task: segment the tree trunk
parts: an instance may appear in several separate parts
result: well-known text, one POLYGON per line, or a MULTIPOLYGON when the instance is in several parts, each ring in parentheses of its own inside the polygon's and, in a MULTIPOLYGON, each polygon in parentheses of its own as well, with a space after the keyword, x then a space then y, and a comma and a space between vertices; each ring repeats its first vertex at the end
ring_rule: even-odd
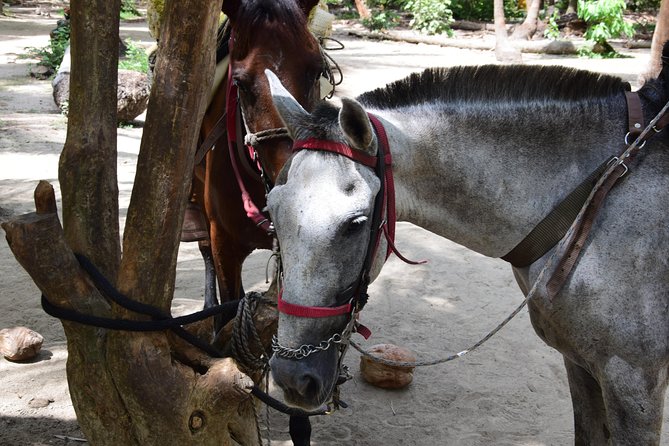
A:
POLYGON ((355 5, 361 19, 367 19, 371 18, 371 13, 368 6, 367 5, 366 0, 355 0, 355 5))
POLYGON ((512 39, 527 40, 531 40, 537 29, 537 23, 541 1, 542 0, 533 0, 528 6, 526 17, 522 24, 516 27, 510 38, 512 39))
MULTIPOLYGON (((35 198, 37 212, 12 219, 3 224, 11 250, 52 305, 93 316, 132 319, 146 319, 112 304, 101 294, 75 259, 72 251, 86 255, 121 292, 135 300, 169 313, 173 295, 179 232, 193 165, 194 152, 213 69, 216 31, 222 0, 207 2, 188 0, 166 2, 165 17, 158 64, 138 161, 137 174, 129 208, 121 256, 118 223, 118 190, 116 184, 116 65, 120 0, 72 0, 72 62, 70 112, 67 137, 59 168, 63 205, 63 230, 58 219, 53 189, 46 182, 37 186, 35 198)), ((213 359, 166 331, 145 333, 106 330, 63 321, 68 343, 68 382, 78 420, 87 439, 94 445, 149 445, 176 444, 205 445, 258 444, 254 403, 243 389, 252 383, 231 358, 213 359)))
POLYGON ((651 58, 646 72, 641 74, 640 77, 642 81, 656 78, 660 73, 662 66, 661 58, 663 47, 666 41, 669 40, 669 0, 662 0, 657 18, 656 27, 654 31, 651 47, 651 58))
POLYGON ((521 52, 510 44, 507 33, 504 12, 504 7, 503 0, 494 0, 494 17, 496 41, 495 50, 496 60, 504 62, 522 62, 521 52))

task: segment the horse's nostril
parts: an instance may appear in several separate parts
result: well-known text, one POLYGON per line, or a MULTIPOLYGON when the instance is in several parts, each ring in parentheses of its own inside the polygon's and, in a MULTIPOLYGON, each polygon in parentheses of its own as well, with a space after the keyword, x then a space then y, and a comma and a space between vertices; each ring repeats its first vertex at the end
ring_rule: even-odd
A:
POLYGON ((302 395, 308 397, 312 397, 319 394, 320 392, 321 385, 317 377, 309 373, 306 373, 297 378, 297 386, 296 390, 302 395))

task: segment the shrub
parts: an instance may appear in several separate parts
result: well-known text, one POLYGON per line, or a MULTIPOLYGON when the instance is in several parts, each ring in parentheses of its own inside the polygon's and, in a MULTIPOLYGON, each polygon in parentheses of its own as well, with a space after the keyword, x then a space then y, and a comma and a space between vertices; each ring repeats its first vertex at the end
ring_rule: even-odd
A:
POLYGON ((40 60, 37 65, 42 65, 48 68, 55 73, 58 69, 63 59, 66 48, 69 44, 70 32, 70 27, 69 20, 60 25, 51 32, 51 39, 47 46, 40 48, 32 47, 26 48, 27 52, 26 57, 40 60))
POLYGON ((125 42, 127 48, 125 56, 119 60, 119 69, 129 70, 144 73, 148 73, 149 69, 148 64, 148 57, 144 49, 135 44, 131 39, 126 39, 125 42))
POLYGON ((451 34, 450 24, 453 21, 452 12, 450 8, 451 0, 407 0, 405 8, 413 14, 413 18, 411 21, 411 26, 416 29, 426 32, 430 34, 443 33, 451 34))
POLYGON ((584 20, 588 25, 587 29, 584 36, 587 39, 604 46, 608 45, 607 40, 611 38, 623 35, 632 36, 634 32, 632 25, 624 21, 623 16, 625 9, 625 0, 579 0, 578 5, 578 16, 584 20))

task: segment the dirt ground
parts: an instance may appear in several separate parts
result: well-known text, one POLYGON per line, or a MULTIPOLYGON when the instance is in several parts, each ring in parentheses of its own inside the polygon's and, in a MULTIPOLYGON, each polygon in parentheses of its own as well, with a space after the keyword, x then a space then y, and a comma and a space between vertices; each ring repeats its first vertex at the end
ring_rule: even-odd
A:
MULTIPOLYGON (((559 354, 542 343, 534 333, 525 310, 515 320, 479 350, 459 360, 442 365, 417 369, 413 383, 406 390, 386 391, 365 384, 359 376, 357 351, 346 358, 355 379, 343 386, 342 397, 351 406, 331 416, 314 419, 313 445, 513 445, 536 446, 573 444, 572 412, 565 371, 559 354)), ((414 226, 400 222, 397 238, 398 247, 408 258, 429 259, 427 266, 408 266, 393 256, 370 289, 371 299, 362 320, 374 333, 371 343, 391 342, 414 350, 421 359, 433 359, 466 348, 495 326, 523 299, 506 262, 485 258, 414 226)), ((38 179, 50 180, 59 195, 57 176, 58 157, 66 136, 66 120, 53 104, 50 81, 35 80, 26 75, 31 61, 18 58, 28 46, 44 47, 58 16, 36 15, 34 8, 12 9, 13 18, 0 17, 0 219, 33 210, 32 194, 38 179)), ((82 438, 69 397, 65 375, 66 343, 60 323, 46 315, 39 306, 39 291, 14 259, 3 237, 0 243, 0 329, 20 325, 35 329, 46 338, 40 357, 28 363, 15 363, 0 359, 0 445, 77 445, 82 438)), ((332 54, 344 70, 344 82, 337 94, 351 96, 428 66, 495 63, 493 52, 464 50, 439 46, 369 41, 353 38, 339 25, 335 37, 341 39, 346 49, 332 54)), ((524 63, 569 65, 619 75, 637 87, 637 76, 648 65, 648 50, 624 51, 630 58, 596 61, 567 57, 524 55, 524 63)), ((203 268, 195 245, 182 245, 179 258, 175 304, 181 311, 201 307, 203 268)), ((142 129, 140 119, 135 127, 119 129, 119 188, 123 222, 129 199, 142 129)), ((245 266, 245 283, 248 290, 266 288, 264 274, 269 252, 255 252, 245 266)), ((264 434, 275 445, 289 446, 286 418, 273 412, 268 423, 263 413, 264 434)), ((147 45, 152 42, 143 23, 122 24, 121 33, 147 45)), ((665 442, 668 438, 669 423, 665 423, 665 442)))

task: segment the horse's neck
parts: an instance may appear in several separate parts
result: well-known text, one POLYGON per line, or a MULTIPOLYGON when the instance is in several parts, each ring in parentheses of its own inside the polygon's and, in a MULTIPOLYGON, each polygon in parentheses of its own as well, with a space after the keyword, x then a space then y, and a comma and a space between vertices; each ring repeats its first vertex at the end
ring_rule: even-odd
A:
POLYGON ((576 107, 562 120, 550 115, 540 116, 520 110, 503 120, 498 117, 471 116, 460 112, 449 114, 424 112, 412 114, 384 111, 378 113, 385 121, 393 155, 398 220, 409 221, 487 256, 498 257, 505 255, 557 204, 609 156, 618 154, 624 134, 619 110, 589 110, 583 107, 576 107))

